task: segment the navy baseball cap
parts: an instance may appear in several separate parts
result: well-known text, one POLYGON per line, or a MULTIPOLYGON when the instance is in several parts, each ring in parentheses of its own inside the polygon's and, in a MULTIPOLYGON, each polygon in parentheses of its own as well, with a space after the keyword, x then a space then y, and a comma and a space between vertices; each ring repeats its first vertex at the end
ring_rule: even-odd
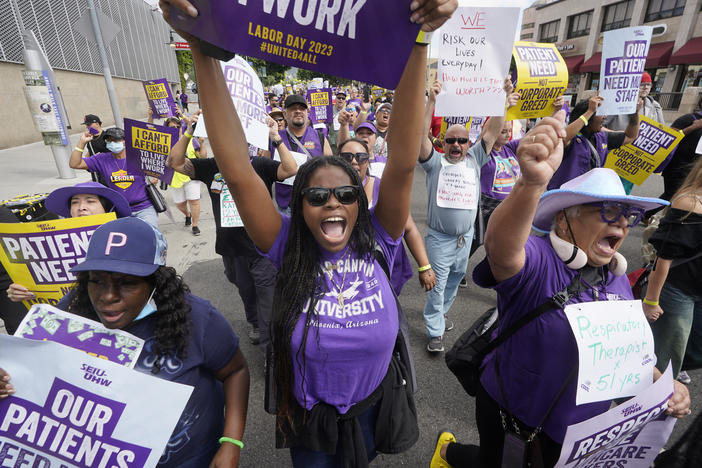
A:
POLYGON ((167 241, 160 231, 148 223, 136 217, 126 217, 109 222, 99 227, 94 233, 90 240, 85 260, 71 268, 71 272, 90 271, 104 271, 121 273, 144 277, 152 274, 161 266, 166 264, 167 246, 167 241))

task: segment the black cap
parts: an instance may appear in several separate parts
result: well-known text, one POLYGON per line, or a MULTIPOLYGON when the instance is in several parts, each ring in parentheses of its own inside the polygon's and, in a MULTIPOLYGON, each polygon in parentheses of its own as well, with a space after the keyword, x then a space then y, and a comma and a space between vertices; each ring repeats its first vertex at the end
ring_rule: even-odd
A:
POLYGON ((84 116, 84 120, 83 125, 89 125, 93 123, 98 123, 101 125, 102 123, 100 119, 97 115, 92 114, 88 114, 84 116))
POLYGON ((113 127, 108 129, 104 131, 104 138, 106 141, 117 140, 125 140, 125 134, 123 129, 117 127, 113 127))
POLYGON ((295 104, 299 104, 305 106, 303 107, 308 108, 308 105, 304 97, 300 95, 294 94, 286 97, 284 104, 284 108, 287 108, 295 104))

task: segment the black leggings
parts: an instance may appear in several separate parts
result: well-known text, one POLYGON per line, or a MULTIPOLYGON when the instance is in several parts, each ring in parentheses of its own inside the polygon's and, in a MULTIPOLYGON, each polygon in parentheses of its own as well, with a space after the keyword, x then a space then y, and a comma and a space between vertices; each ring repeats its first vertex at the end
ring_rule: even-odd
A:
MULTIPOLYGON (((502 425, 498 405, 480 385, 476 397, 476 420, 480 438, 480 447, 478 452, 475 446, 456 443, 449 444, 446 452, 447 462, 455 468, 473 468, 477 466, 484 468, 501 468, 501 460, 505 434, 502 425)), ((544 433, 540 432, 537 437, 539 441, 543 460, 543 467, 553 467, 557 462, 562 448, 561 444, 554 441, 544 433)), ((519 429, 531 430, 523 426, 519 429)))

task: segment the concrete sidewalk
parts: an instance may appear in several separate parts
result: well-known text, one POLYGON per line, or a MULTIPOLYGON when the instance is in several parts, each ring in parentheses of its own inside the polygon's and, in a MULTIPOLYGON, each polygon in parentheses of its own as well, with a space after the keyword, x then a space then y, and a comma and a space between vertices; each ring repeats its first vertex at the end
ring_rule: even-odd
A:
MULTIPOLYGON (((0 187, 0 201, 22 194, 47 193, 57 188, 91 180, 89 172, 84 170, 76 170, 74 179, 59 179, 51 148, 40 142, 17 147, 0 150, 0 171, 3 181, 0 187)), ((209 197, 206 191, 206 187, 202 184, 201 193, 201 216, 199 224, 202 233, 199 237, 193 236, 191 229, 184 227, 184 216, 175 207, 167 190, 163 192, 175 223, 165 213, 159 214, 159 227, 168 240, 168 265, 175 267, 179 274, 183 274, 193 263, 218 258, 214 251, 215 235, 215 225, 209 197)), ((79 134, 70 136, 71 148, 78 142, 79 134)))

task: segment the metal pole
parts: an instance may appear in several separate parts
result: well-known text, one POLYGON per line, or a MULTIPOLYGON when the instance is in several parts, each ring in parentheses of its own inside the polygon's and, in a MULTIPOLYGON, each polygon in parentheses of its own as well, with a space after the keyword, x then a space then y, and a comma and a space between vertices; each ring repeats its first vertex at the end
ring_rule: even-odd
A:
MULTIPOLYGON (((23 40, 23 58, 25 66, 27 70, 44 70, 48 71, 52 79, 52 83, 47 83, 51 86, 55 86, 55 80, 50 65, 40 49, 33 32, 25 30, 24 26, 16 0, 10 2, 13 8, 23 40)), ((59 174, 59 178, 66 179, 76 178, 75 173, 69 165, 70 152, 69 145, 50 145, 55 163, 59 174)), ((64 122, 59 119, 61 127, 63 125, 63 133, 67 134, 64 122)), ((65 109, 60 111, 65 115, 65 109)), ((61 106, 62 102, 57 104, 61 106)))
POLYGON ((112 109, 116 127, 123 127, 123 121, 120 113, 117 99, 108 62, 103 39, 99 23, 96 9, 94 4, 94 0, 86 0, 88 5, 88 9, 101 61, 103 68, 103 72, 106 84, 106 88, 112 109))

